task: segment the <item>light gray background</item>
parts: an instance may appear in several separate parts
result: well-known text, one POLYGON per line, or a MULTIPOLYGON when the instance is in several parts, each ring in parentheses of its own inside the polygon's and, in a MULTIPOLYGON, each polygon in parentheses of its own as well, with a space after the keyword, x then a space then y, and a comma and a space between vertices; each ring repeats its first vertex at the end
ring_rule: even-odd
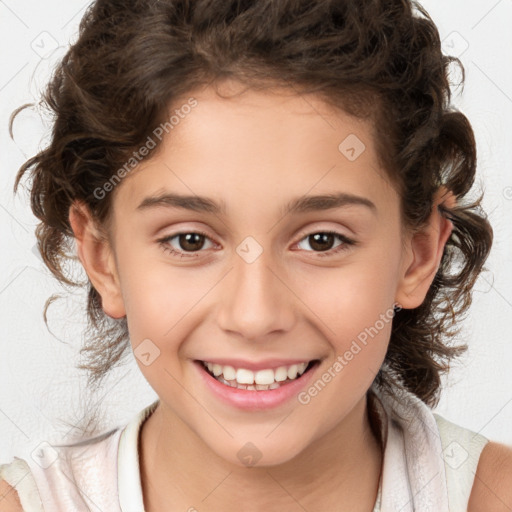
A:
MULTIPOLYGON (((8 137, 7 120, 14 108, 37 98, 48 77, 53 64, 63 55, 66 45, 76 37, 78 24, 89 2, 48 0, 44 1, 0 1, 0 142, 1 146, 0 237, 0 463, 9 461, 13 455, 28 457, 42 441, 52 442, 72 429, 69 424, 81 419, 85 377, 75 369, 85 317, 82 311, 85 295, 80 291, 68 298, 34 252, 36 219, 31 215, 25 191, 13 198, 12 187, 17 168, 44 145, 45 126, 34 112, 26 111, 20 115, 14 127, 15 142, 8 137), (55 337, 47 331, 42 316, 44 301, 53 292, 63 292, 66 298, 49 308, 49 321, 55 337)), ((425 0, 423 4, 438 25, 446 52, 460 56, 466 70, 466 83, 462 96, 459 89, 455 91, 454 104, 466 114, 472 123, 478 140, 479 172, 476 191, 485 190, 484 207, 495 230, 495 243, 487 266, 490 271, 478 279, 473 304, 464 325, 463 336, 469 343, 469 351, 446 379, 441 401, 436 410, 447 418, 497 441, 512 444, 512 338, 509 321, 512 314, 512 142, 512 71, 510 51, 512 47, 512 1, 425 0)), ((130 362, 112 373, 103 390, 94 397, 105 413, 104 426, 108 428, 121 424, 157 397, 141 375, 131 357, 130 362)))

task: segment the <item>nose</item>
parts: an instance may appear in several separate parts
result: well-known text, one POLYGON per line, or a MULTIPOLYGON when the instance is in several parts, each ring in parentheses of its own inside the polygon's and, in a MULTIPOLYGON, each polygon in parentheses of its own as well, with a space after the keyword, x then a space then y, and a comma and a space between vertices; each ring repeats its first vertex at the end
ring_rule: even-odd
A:
POLYGON ((221 291, 221 297, 217 320, 220 328, 227 332, 236 333, 244 339, 252 341, 262 341, 272 334, 283 333, 291 329, 295 321, 294 300, 295 295, 290 286, 286 271, 271 262, 270 251, 264 251, 256 260, 249 263, 237 254, 234 255, 234 267, 225 281, 225 286, 221 291))

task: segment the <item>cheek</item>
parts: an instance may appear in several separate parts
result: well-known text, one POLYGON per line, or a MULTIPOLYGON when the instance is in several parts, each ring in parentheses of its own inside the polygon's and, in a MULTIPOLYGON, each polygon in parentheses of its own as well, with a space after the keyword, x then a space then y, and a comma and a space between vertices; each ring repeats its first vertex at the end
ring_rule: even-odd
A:
POLYGON ((371 385, 383 363, 388 347, 394 315, 393 279, 376 265, 355 265, 343 272, 338 269, 336 274, 317 282, 317 286, 308 288, 308 303, 315 314, 315 325, 320 327, 323 335, 330 347, 330 353, 319 376, 299 397, 300 404, 311 404, 318 416, 324 415, 328 420, 324 428, 333 427, 361 398, 371 385))
POLYGON ((380 315, 392 310, 396 290, 397 274, 394 270, 392 258, 367 258, 354 261, 342 268, 334 269, 330 272, 318 272, 315 279, 308 280, 308 285, 303 288, 305 297, 312 310, 322 320, 329 338, 345 340, 349 337, 355 337, 366 327, 370 327, 379 319, 380 315))
POLYGON ((183 364, 188 355, 184 353, 190 335, 203 318, 205 298, 218 280, 218 275, 212 275, 211 270, 191 267, 181 267, 167 263, 165 253, 152 252, 151 261, 147 249, 139 250, 133 245, 132 250, 118 258, 120 276, 131 346, 141 371, 149 382, 158 389, 159 383, 166 382, 173 376, 180 380, 184 370, 183 364), (158 354, 152 363, 146 366, 139 356, 142 351, 158 354))
POLYGON ((352 258, 347 258, 345 267, 332 268, 332 272, 319 272, 302 288, 306 302, 313 313, 312 321, 321 328, 323 335, 333 349, 328 364, 330 375, 325 375, 326 379, 331 379, 336 374, 335 383, 323 397, 336 400, 334 389, 352 389, 355 396, 368 388, 381 366, 386 354, 389 341, 394 313, 393 307, 398 276, 398 245, 390 245, 383 250, 381 245, 375 244, 374 248, 354 254, 352 258))
POLYGON ((183 285, 183 274, 164 264, 165 253, 159 254, 156 246, 149 249, 136 240, 132 243, 124 238, 117 241, 118 253, 117 258, 121 287, 132 346, 136 347, 143 340, 147 338, 154 340, 158 344, 177 321, 177 317, 183 316, 189 287, 183 285), (159 258, 155 262, 155 253, 159 258))

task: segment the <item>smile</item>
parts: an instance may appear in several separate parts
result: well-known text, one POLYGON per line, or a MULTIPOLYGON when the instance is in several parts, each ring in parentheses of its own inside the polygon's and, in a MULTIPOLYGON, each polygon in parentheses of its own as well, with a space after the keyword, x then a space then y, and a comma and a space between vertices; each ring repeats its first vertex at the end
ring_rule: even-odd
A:
POLYGON ((316 360, 285 366, 280 366, 274 369, 270 368, 262 369, 255 371, 244 368, 236 368, 232 366, 203 361, 201 362, 206 371, 219 382, 225 385, 242 390, 255 391, 265 391, 277 389, 289 383, 298 379, 312 367, 316 360))

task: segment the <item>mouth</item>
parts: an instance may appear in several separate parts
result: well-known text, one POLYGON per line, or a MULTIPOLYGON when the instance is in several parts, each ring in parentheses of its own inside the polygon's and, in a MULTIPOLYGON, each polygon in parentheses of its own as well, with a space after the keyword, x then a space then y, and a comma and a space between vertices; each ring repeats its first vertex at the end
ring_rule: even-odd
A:
POLYGON ((309 360, 296 364, 280 366, 276 368, 267 368, 254 371, 244 368, 236 368, 230 365, 223 365, 206 361, 195 361, 201 365, 203 370, 207 373, 214 379, 224 385, 235 389, 249 391, 266 392, 279 389, 301 379, 309 372, 320 363, 320 359, 309 360))

